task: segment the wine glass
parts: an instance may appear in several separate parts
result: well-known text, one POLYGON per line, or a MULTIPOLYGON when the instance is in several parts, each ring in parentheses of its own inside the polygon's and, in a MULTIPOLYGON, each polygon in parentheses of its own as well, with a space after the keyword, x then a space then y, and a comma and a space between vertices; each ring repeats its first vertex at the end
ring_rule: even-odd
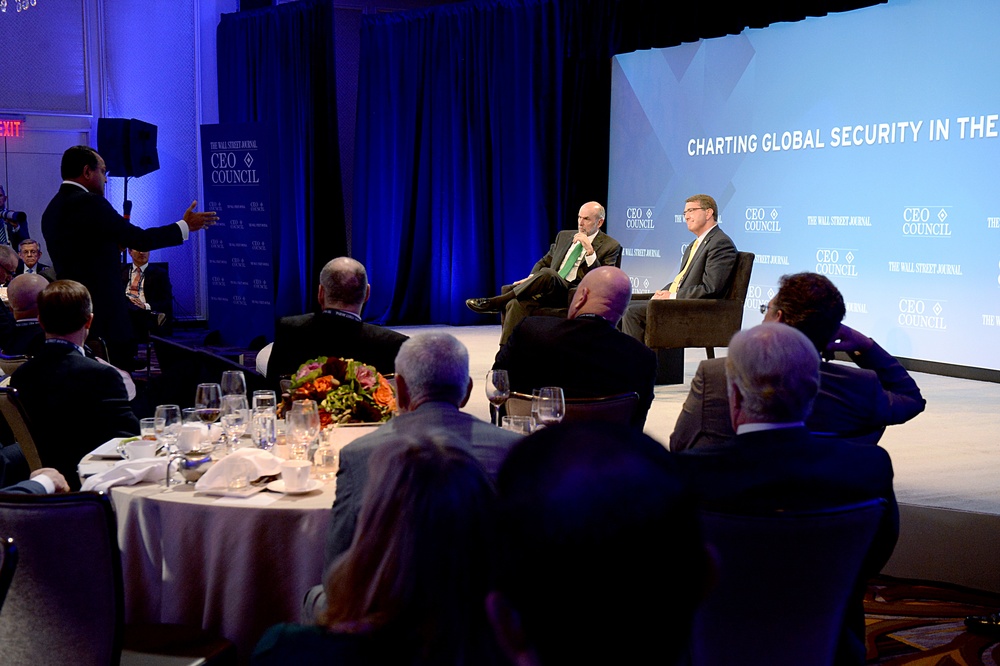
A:
POLYGON ((291 438, 291 459, 308 459, 307 453, 309 445, 318 436, 320 428, 320 422, 317 404, 312 400, 300 400, 292 403, 292 408, 286 417, 286 435, 291 438))
POLYGON ((245 376, 243 371, 229 370, 222 373, 221 384, 221 391, 223 396, 239 394, 246 396, 246 385, 245 376))
POLYGON ((182 414, 180 405, 166 404, 157 406, 154 414, 158 431, 158 437, 163 441, 168 453, 176 453, 176 446, 182 424, 182 414), (160 427, 161 419, 163 424, 161 432, 160 427))
POLYGON ((198 385, 195 400, 195 407, 198 411, 198 415, 203 423, 209 424, 209 428, 211 431, 211 424, 218 420, 220 416, 221 398, 221 388, 219 384, 213 383, 203 383, 198 385))
POLYGON ((541 424, 539 412, 541 402, 540 389, 532 389, 531 414, 532 424, 531 426, 532 432, 541 424))
POLYGON ((565 402, 563 390, 559 387, 544 387, 539 390, 538 417, 542 424, 548 426, 560 423, 565 415, 565 402))
POLYGON ((248 408, 246 396, 241 394, 230 394, 222 397, 220 409, 223 427, 228 438, 227 453, 231 453, 236 450, 240 436, 245 433, 248 423, 248 408))
POLYGON ((499 369, 494 369, 487 372, 485 391, 487 398, 493 407, 491 411, 491 423, 497 424, 497 419, 499 419, 499 407, 504 404, 510 395, 510 387, 509 376, 507 370, 499 369))

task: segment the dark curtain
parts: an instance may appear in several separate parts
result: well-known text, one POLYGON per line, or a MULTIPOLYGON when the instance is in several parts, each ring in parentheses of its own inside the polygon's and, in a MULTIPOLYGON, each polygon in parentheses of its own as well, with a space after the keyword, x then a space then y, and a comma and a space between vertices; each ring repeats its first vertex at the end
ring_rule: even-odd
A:
MULTIPOLYGON (((373 287, 365 318, 388 323, 485 323, 493 321, 465 309, 465 298, 494 295, 502 284, 526 275, 560 229, 573 227, 578 206, 590 200, 606 202, 608 183, 608 127, 610 116, 611 55, 739 32, 744 28, 875 4, 871 1, 748 3, 751 7, 704 1, 687 10, 686 17, 668 16, 663 0, 483 0, 403 13, 365 16, 362 27, 355 172, 354 255, 366 264, 373 287)), ((606 227, 614 235, 614 219, 606 227)))
POLYGON ((220 116, 221 123, 268 122, 274 132, 275 160, 270 172, 276 180, 273 199, 274 219, 275 304, 278 317, 315 309, 318 272, 329 259, 347 254, 336 121, 333 4, 327 0, 303 0, 266 9, 223 15, 218 30, 218 77, 220 116))

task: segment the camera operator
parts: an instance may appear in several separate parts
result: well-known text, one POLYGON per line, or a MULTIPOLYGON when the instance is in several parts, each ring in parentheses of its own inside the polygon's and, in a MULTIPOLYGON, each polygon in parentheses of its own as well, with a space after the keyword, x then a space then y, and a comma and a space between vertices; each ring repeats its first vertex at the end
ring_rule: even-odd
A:
POLYGON ((29 236, 27 229, 27 218, 26 213, 7 209, 7 196, 3 186, 0 186, 0 219, 4 220, 0 228, 0 244, 2 244, 17 248, 22 240, 27 239, 29 236))

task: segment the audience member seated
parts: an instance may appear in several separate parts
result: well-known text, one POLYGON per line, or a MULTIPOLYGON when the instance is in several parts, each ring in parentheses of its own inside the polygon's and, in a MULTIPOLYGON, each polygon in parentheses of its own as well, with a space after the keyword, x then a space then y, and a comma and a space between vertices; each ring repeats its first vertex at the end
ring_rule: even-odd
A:
MULTIPOLYGON (((869 338, 841 323, 845 313, 845 305, 841 294, 829 279, 816 273, 800 273, 780 277, 778 292, 767 305, 764 321, 786 324, 804 333, 819 352, 845 351, 859 368, 840 363, 822 362, 820 368, 820 390, 806 423, 812 433, 850 439, 859 443, 877 443, 885 426, 908 421, 924 410, 925 402, 915 382, 898 361, 869 338)), ((673 452, 730 441, 735 435, 730 420, 726 391, 725 358, 701 361, 670 440, 670 448, 673 452)))
POLYGON ((714 578, 715 565, 702 540, 696 502, 674 460, 661 444, 637 431, 601 424, 562 424, 534 433, 515 446, 502 467, 498 478, 500 559, 495 589, 487 596, 487 612, 499 643, 511 664, 522 666, 550 665, 679 664, 686 653, 694 614, 714 578))
POLYGON ((12 310, 15 323, 14 330, 2 348, 3 353, 10 356, 21 355, 34 355, 44 342, 44 334, 38 321, 38 296, 51 281, 39 274, 23 274, 13 278, 8 287, 8 301, 12 310))
POLYGON ((56 275, 53 269, 48 265, 40 262, 42 252, 38 243, 35 239, 26 238, 18 243, 18 255, 20 259, 18 266, 15 272, 15 276, 25 274, 35 274, 40 275, 50 282, 56 280, 56 275))
POLYGON ((48 494, 69 492, 70 488, 64 476, 57 470, 50 468, 42 468, 31 473, 29 479, 7 487, 0 488, 0 493, 33 494, 48 494))
POLYGON ((133 249, 128 249, 132 263, 122 265, 122 280, 128 301, 130 317, 136 333, 143 340, 149 332, 169 334, 173 316, 173 303, 172 288, 167 271, 160 267, 149 263, 150 252, 133 249))
POLYGON ((382 374, 394 373, 394 361, 401 345, 408 337, 389 329, 362 322, 361 312, 370 295, 370 287, 364 265, 346 256, 329 261, 321 270, 318 300, 323 312, 282 318, 278 323, 274 343, 267 366, 267 378, 276 385, 280 378, 294 373, 303 362, 321 355, 355 359, 374 366, 382 374))
POLYGON ((486 665, 498 663, 498 653, 487 623, 484 602, 493 575, 496 549, 494 489, 479 463, 461 448, 449 445, 447 438, 403 438, 380 447, 371 457, 371 481, 365 490, 358 527, 348 551, 334 565, 326 579, 328 607, 317 626, 279 625, 270 629, 258 643, 251 664, 369 664, 392 665, 397 664, 486 665))
POLYGON ((615 328, 631 298, 631 284, 627 275, 616 267, 600 267, 588 272, 579 285, 571 302, 567 319, 551 317, 529 317, 522 322, 496 356, 493 368, 508 370, 512 390, 530 394, 533 389, 548 386, 562 387, 567 398, 597 397, 635 391, 639 396, 639 404, 632 424, 641 430, 653 398, 656 363, 655 354, 643 344, 622 333, 615 328))
MULTIPOLYGON (((737 334, 730 343, 726 365, 731 422, 737 433, 735 440, 719 446, 695 449, 676 457, 699 494, 705 509, 727 513, 828 508, 883 497, 889 504, 848 606, 838 654, 837 664, 864 664, 864 613, 862 603, 867 578, 879 572, 892 553, 898 534, 898 511, 892 485, 893 472, 890 457, 881 447, 845 443, 839 440, 814 438, 804 425, 820 386, 820 360, 813 343, 800 330, 777 323, 766 323, 737 334)), ((753 600, 747 600, 747 608, 752 610, 753 600)))
POLYGON ((38 297, 39 320, 46 338, 39 352, 12 374, 10 385, 19 391, 20 398, 32 426, 38 453, 44 465, 53 467, 65 476, 74 491, 80 488, 77 466, 83 456, 112 437, 138 435, 139 424, 129 405, 129 397, 118 369, 87 358, 83 347, 93 319, 92 304, 88 290, 80 282, 57 280, 46 287, 38 297))
MULTIPOLYGON (((5 286, 10 282, 17 265, 17 255, 9 246, 0 244, 0 285, 5 286)), ((15 322, 11 311, 4 305, 0 302, 0 349, 3 349, 5 345, 9 344, 15 328, 15 322)))

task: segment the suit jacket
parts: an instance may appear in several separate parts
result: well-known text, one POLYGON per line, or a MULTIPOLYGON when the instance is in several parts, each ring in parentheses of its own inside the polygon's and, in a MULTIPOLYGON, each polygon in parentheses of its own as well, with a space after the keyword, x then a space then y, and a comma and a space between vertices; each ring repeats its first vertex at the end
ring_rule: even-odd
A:
POLYGON ((447 435, 479 461, 489 476, 495 480, 499 468, 510 448, 520 439, 519 435, 496 427, 459 410, 455 405, 442 402, 425 402, 413 411, 399 414, 373 432, 357 439, 343 448, 337 478, 337 492, 331 515, 331 521, 327 536, 325 559, 327 567, 351 545, 363 494, 368 478, 368 459, 379 446, 403 436, 423 436, 437 433, 447 435))
POLYGON ((39 351, 44 342, 44 332, 37 320, 24 320, 16 323, 9 336, 5 337, 0 349, 4 354, 12 356, 21 355, 31 356, 39 351))
MULTIPOLYGON (((168 314, 168 320, 172 318, 172 287, 167 272, 159 266, 149 263, 143 273, 141 284, 141 289, 145 299, 152 311, 168 314)), ((121 288, 124 294, 128 287, 133 263, 121 264, 121 288)))
POLYGON ((633 420, 633 426, 642 427, 653 398, 656 363, 655 354, 643 344, 617 330, 611 323, 597 317, 584 316, 573 319, 562 319, 554 317, 531 317, 524 320, 498 352, 493 368, 508 370, 512 390, 530 394, 532 389, 547 386, 562 386, 566 397, 597 397, 635 391, 639 396, 639 405, 633 420))
MULTIPOLYGON (((677 298, 717 298, 724 294, 730 283, 737 258, 737 250, 732 240, 722 230, 718 225, 709 231, 704 240, 699 246, 688 270, 685 274, 677 290, 677 298)), ((694 243, 690 243, 682 258, 678 272, 687 262, 694 243)), ((669 283, 663 290, 670 288, 669 283)))
POLYGON ((362 322, 330 311, 282 318, 278 323, 274 343, 267 367, 268 380, 276 384, 280 376, 294 373, 303 362, 322 355, 353 359, 374 366, 382 374, 394 373, 394 360, 400 347, 409 338, 390 329, 362 322))
MULTIPOLYGON (((885 426, 906 422, 924 410, 925 402, 915 382, 894 357, 876 344, 868 351, 852 355, 860 368, 838 363, 822 362, 820 369, 820 389, 806 426, 814 433, 853 439, 860 443, 877 443, 885 426)), ((670 449, 675 452, 701 446, 710 446, 732 439, 735 435, 731 425, 726 389, 725 358, 705 360, 700 364, 670 439, 670 449)))
POLYGON ((20 399, 31 423, 39 455, 44 466, 55 468, 65 476, 74 491, 80 488, 77 466, 82 457, 101 444, 114 437, 135 435, 139 433, 139 422, 131 410, 123 380, 116 369, 85 357, 69 344, 47 341, 39 352, 11 375, 10 385, 18 390, 20 399))
MULTIPOLYGON (((55 272, 51 266, 38 262, 35 266, 35 273, 44 277, 50 282, 55 281, 57 278, 55 272)), ((14 274, 15 276, 24 274, 25 270, 25 266, 22 260, 19 260, 18 266, 14 274)))
MULTIPOLYGON (((592 243, 595 251, 596 259, 593 266, 588 266, 585 260, 581 262, 575 280, 570 284, 577 284, 590 269, 602 266, 614 266, 618 264, 621 252, 621 246, 617 241, 599 229, 592 243)), ((558 233, 548 252, 532 268, 531 274, 537 273, 544 268, 551 268, 558 271, 567 253, 572 246, 573 239, 578 230, 563 230, 558 233)))
POLYGON ((178 223, 144 229, 131 224, 120 215, 102 195, 85 191, 76 185, 63 183, 42 216, 42 229, 48 253, 58 278, 75 280, 85 285, 91 293, 95 315, 91 331, 110 342, 126 342, 133 339, 132 328, 128 313, 128 303, 120 279, 120 248, 129 247, 146 251, 182 244, 184 236, 178 223))

